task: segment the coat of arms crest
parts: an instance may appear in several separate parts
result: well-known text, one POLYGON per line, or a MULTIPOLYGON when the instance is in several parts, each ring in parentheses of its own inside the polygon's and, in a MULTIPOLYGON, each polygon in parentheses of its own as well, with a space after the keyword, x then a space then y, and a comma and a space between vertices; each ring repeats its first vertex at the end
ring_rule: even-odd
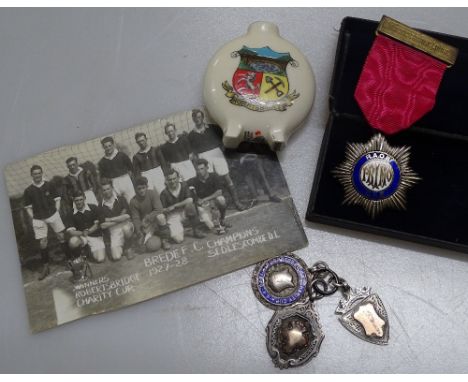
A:
POLYGON ((288 64, 295 68, 299 64, 291 57, 289 53, 280 53, 273 50, 268 46, 260 48, 251 48, 244 46, 239 51, 235 51, 230 55, 234 58, 240 56, 239 66, 233 75, 232 82, 232 86, 228 81, 224 81, 222 85, 226 91, 226 95, 232 104, 242 106, 255 111, 265 111, 272 110, 283 111, 287 109, 300 94, 294 90, 290 93, 287 71, 288 64))

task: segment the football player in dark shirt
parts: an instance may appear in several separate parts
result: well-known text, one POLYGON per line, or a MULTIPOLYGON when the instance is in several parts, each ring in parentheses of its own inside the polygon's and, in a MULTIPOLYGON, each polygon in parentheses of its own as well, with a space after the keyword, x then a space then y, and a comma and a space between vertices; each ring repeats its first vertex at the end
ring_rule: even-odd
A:
POLYGON ((205 117, 203 112, 197 108, 192 111, 192 119, 195 125, 193 129, 188 135, 188 139, 192 150, 197 158, 202 158, 208 161, 210 170, 222 177, 227 188, 230 194, 234 204, 239 211, 245 210, 245 206, 240 202, 234 185, 229 173, 229 168, 224 155, 220 147, 222 147, 222 135, 218 126, 204 123, 204 119, 205 117))
POLYGON ((74 206, 73 211, 69 219, 67 231, 70 237, 68 242, 71 249, 73 250, 87 246, 88 246, 95 261, 99 263, 105 261, 105 246, 100 225, 99 209, 97 205, 87 203, 86 196, 81 190, 76 190, 73 195, 73 202, 74 206))
POLYGON ((219 177, 216 173, 210 173, 208 170, 209 165, 207 160, 202 158, 196 161, 196 168, 197 176, 189 180, 188 185, 194 188, 196 196, 196 203, 198 208, 200 219, 209 229, 219 234, 225 234, 225 228, 226 201, 222 193, 222 186, 219 177))
POLYGON ((48 227, 50 226, 56 234, 58 239, 62 246, 64 253, 68 255, 68 249, 64 240, 64 235, 65 227, 59 213, 61 198, 54 186, 50 182, 43 180, 43 169, 38 165, 33 165, 30 170, 33 182, 24 192, 24 204, 27 212, 32 221, 32 225, 35 239, 39 241, 42 262, 43 266, 38 280, 44 279, 50 273, 49 264, 48 241, 48 227))
POLYGON ((96 189, 97 191, 96 180, 90 170, 85 169, 78 165, 78 159, 75 157, 71 157, 66 160, 66 164, 69 171, 69 173, 64 179, 64 183, 69 202, 73 200, 73 195, 78 191, 82 191, 86 197, 86 202, 90 204, 98 205, 98 203, 95 191, 96 189))
POLYGON ((173 123, 167 123, 164 127, 164 131, 168 138, 167 142, 162 145, 161 148, 163 155, 168 164, 178 172, 182 181, 186 181, 196 175, 194 167, 191 159, 193 159, 194 155, 191 148, 186 134, 177 135, 176 128, 173 123))
POLYGON ((134 227, 131 220, 128 204, 124 198, 116 195, 110 179, 101 179, 101 185, 103 200, 100 206, 100 213, 101 229, 108 232, 110 237, 111 256, 113 260, 119 260, 124 252, 129 260, 134 258, 134 254, 129 247, 134 231, 134 227))
POLYGON ((203 238, 206 236, 198 230, 199 219, 194 201, 188 186, 185 182, 181 182, 178 172, 170 168, 166 174, 166 187, 160 195, 161 202, 164 208, 164 212, 169 226, 171 237, 176 243, 181 243, 184 239, 184 229, 183 225, 184 221, 188 221, 193 229, 193 236, 196 238, 203 238))
POLYGON ((140 132, 135 134, 135 140, 140 149, 133 157, 133 165, 135 177, 142 176, 148 180, 148 188, 156 190, 160 194, 165 187, 165 180, 163 170, 166 166, 165 160, 160 147, 156 147, 148 145, 148 140, 145 133, 140 132))
POLYGON ((139 244, 145 247, 148 240, 153 236, 157 236, 161 238, 162 246, 164 250, 170 249, 170 233, 169 229, 161 202, 159 193, 156 190, 148 189, 148 179, 142 176, 135 179, 136 189, 136 196, 130 201, 130 212, 135 229, 135 233, 139 244))
POLYGON ((98 167, 101 178, 111 179, 114 190, 118 196, 124 196, 128 204, 135 194, 134 187, 130 176, 133 175, 133 167, 130 158, 124 153, 116 149, 114 139, 111 137, 106 137, 101 140, 101 142, 105 155, 98 163, 98 167))

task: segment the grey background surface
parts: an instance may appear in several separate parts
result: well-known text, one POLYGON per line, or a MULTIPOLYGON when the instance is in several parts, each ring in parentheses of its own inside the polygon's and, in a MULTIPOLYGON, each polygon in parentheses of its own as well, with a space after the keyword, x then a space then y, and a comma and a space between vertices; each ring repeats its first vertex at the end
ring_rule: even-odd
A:
MULTIPOLYGON (((304 129, 293 136, 280 159, 300 216, 304 218, 327 114, 327 98, 340 22, 344 16, 350 15, 378 20, 385 13, 415 27, 468 36, 467 10, 452 9, 164 9, 0 10, 0 134, 0 166, 64 144, 78 142, 200 104, 203 74, 209 58, 223 43, 244 33, 249 23, 258 20, 269 20, 277 23, 283 36, 296 44, 307 56, 315 72, 317 84, 316 103, 304 129)), ((29 334, 24 294, 5 185, 2 178, 0 246, 0 372, 276 372, 266 352, 264 329, 273 313, 256 301, 250 287, 251 267, 157 299, 111 313, 83 319, 36 335, 29 334)), ((468 346, 467 255, 316 224, 305 223, 310 246, 297 253, 309 263, 323 259, 352 284, 373 286, 386 304, 391 323, 391 341, 388 347, 379 347, 360 341, 342 328, 334 314, 338 295, 320 302, 319 309, 326 337, 318 357, 307 365, 288 372, 468 372, 466 350, 468 346)))

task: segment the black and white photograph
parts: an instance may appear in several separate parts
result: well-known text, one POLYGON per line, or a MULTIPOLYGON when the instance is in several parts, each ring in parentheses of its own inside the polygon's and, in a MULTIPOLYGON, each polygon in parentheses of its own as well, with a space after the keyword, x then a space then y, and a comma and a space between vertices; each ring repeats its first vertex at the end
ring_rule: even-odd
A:
POLYGON ((176 114, 82 143, 58 148, 6 166, 5 171, 29 316, 31 331, 37 332, 90 315, 105 312, 152 298, 232 271, 285 252, 303 248, 307 243, 276 154, 261 145, 245 150, 227 150, 222 146, 222 130, 211 122, 205 110, 200 108, 176 114))

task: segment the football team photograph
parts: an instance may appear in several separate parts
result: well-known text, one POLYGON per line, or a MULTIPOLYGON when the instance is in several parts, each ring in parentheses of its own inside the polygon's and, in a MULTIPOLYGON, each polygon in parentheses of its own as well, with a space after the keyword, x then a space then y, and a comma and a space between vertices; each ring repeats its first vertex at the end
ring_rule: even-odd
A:
MULTIPOLYGON (((158 265, 163 264, 162 255, 179 253, 177 260, 156 273, 171 273, 171 267, 193 269, 174 276, 174 288, 190 279, 185 273, 195 273, 194 280, 204 277, 208 248, 226 251, 231 242, 241 240, 250 225, 252 230, 273 232, 272 221, 266 216, 287 216, 283 223, 290 225, 296 221, 295 212, 280 165, 275 155, 267 149, 257 153, 250 151, 226 151, 222 144, 222 130, 210 121, 201 108, 185 113, 76 145, 54 150, 8 166, 6 176, 28 304, 39 309, 40 302, 34 299, 45 289, 52 294, 52 314, 47 319, 46 327, 60 324, 59 305, 77 308, 77 289, 99 285, 98 279, 104 275, 110 280, 132 274, 138 275, 140 288, 144 286, 149 254, 160 254, 158 265)), ((116 305, 124 305, 161 292, 144 290, 139 296, 116 305)), ((77 316, 93 313, 93 304, 83 303, 77 316)), ((300 233, 286 241, 304 241, 304 235, 300 233)), ((225 271, 223 265, 216 265, 217 273, 225 271)), ((155 277, 151 277, 148 287, 152 290, 155 277)), ((297 230, 294 224, 292 228, 285 226, 287 230, 297 230)), ((113 309, 112 304, 102 310, 113 309)), ((30 319, 35 310, 30 308, 30 319)), ((233 254, 242 252, 234 249, 233 254)))

